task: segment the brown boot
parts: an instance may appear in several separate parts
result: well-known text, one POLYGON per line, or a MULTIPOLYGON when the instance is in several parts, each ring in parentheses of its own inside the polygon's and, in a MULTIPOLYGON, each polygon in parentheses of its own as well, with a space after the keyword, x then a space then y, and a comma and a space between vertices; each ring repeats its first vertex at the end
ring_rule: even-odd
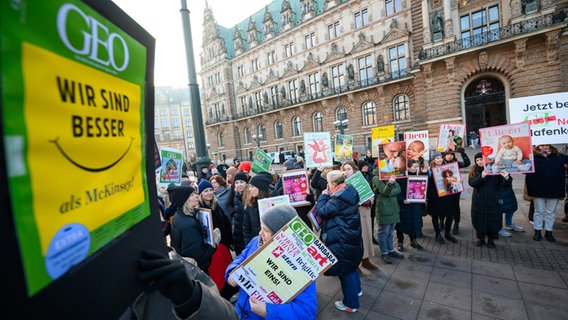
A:
POLYGON ((378 267, 372 263, 369 259, 370 258, 363 258, 361 262, 362 267, 363 267, 369 270, 374 270, 378 269, 378 267))

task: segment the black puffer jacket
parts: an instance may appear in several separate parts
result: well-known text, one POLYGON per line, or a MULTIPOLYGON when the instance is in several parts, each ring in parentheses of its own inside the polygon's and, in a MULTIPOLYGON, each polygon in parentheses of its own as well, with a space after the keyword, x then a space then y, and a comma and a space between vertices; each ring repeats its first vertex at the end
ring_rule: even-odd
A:
POLYGON ((564 164, 568 163, 568 156, 555 152, 546 157, 536 153, 534 156, 534 160, 535 172, 526 174, 526 178, 527 192, 529 196, 537 198, 561 198, 565 197, 565 189, 564 164))
POLYGON ((359 195, 353 186, 347 185, 344 189, 337 192, 330 196, 326 194, 320 195, 317 202, 317 213, 324 221, 321 233, 322 240, 328 248, 337 258, 338 262, 324 273, 328 276, 333 276, 350 273, 356 270, 363 256, 362 232, 358 208, 359 195))
POLYGON ((185 214, 182 208, 178 208, 174 216, 171 229, 171 245, 181 256, 193 258, 197 263, 200 269, 207 273, 210 265, 213 254, 216 249, 205 242, 201 224, 195 216, 195 213, 189 214, 185 214))
POLYGON ((476 231, 485 234, 492 233, 496 233, 500 231, 502 227, 502 214, 498 200, 500 188, 506 188, 510 187, 512 180, 510 174, 507 180, 500 175, 488 175, 482 179, 483 167, 476 167, 474 176, 469 176, 469 184, 473 189, 471 205, 471 212, 472 224, 476 231))

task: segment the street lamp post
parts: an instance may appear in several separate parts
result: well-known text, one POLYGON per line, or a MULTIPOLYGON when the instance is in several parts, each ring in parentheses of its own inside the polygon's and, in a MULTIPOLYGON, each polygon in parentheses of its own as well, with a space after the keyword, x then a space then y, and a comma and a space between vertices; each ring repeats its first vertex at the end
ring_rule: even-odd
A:
POLYGON ((261 146, 261 140, 263 139, 263 135, 259 133, 258 135, 254 135, 252 136, 253 140, 257 142, 257 147, 260 148, 261 146))
POLYGON ((345 113, 340 113, 339 116, 340 119, 334 121, 333 124, 336 129, 340 130, 340 134, 344 134, 344 130, 348 128, 349 120, 344 118, 346 117, 345 113))

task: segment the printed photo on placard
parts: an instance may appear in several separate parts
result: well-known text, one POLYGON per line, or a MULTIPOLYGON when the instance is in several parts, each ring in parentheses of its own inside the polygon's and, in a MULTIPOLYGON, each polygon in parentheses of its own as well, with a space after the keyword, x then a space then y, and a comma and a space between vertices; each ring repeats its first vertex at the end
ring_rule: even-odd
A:
POLYGON ((406 155, 407 167, 411 167, 412 163, 418 161, 420 167, 420 171, 426 171, 429 166, 430 155, 429 154, 429 135, 427 129, 422 131, 406 132, 404 134, 404 140, 406 143, 406 155))
POLYGON ((339 161, 344 160, 348 160, 352 159, 353 145, 353 136, 340 134, 335 134, 335 158, 339 161))
POLYGON ((498 175, 502 169, 512 174, 534 173, 534 163, 532 149, 532 143, 530 129, 530 125, 527 121, 521 123, 484 128, 479 129, 480 135, 481 147, 484 163, 485 170, 492 175, 498 175))
POLYGON ((463 181, 459 171, 459 167, 457 162, 454 162, 431 168, 437 191, 439 197, 447 196, 453 194, 462 192, 464 190, 463 181))
POLYGON ((372 139, 372 157, 379 157, 379 145, 394 141, 394 125, 390 125, 388 126, 384 126, 376 127, 371 129, 372 131, 371 135, 372 139))
POLYGON ((428 176, 409 176, 407 181, 406 200, 413 203, 426 203, 428 176))
POLYGON ((265 211, 273 207, 274 206, 282 204, 286 204, 290 205, 290 200, 289 196, 285 195, 273 197, 268 198, 258 199, 258 206, 259 216, 262 217, 265 211))
POLYGON ((307 199, 309 192, 309 183, 307 177, 307 171, 304 169, 300 169, 296 170, 288 170, 282 173, 282 182, 283 186, 284 194, 288 196, 290 200, 290 205, 295 207, 308 205, 311 203, 307 199))
POLYGON ((398 177, 404 177, 406 173, 406 162, 405 141, 399 141, 397 142, 391 142, 384 144, 379 145, 379 160, 378 164, 379 170, 379 176, 380 180, 388 180, 390 176, 394 174, 398 177))
POLYGON ((203 208, 199 208, 198 211, 197 217, 200 223, 201 223, 204 239, 205 242, 213 247, 217 247, 216 246, 213 239, 213 227, 212 214, 210 209, 203 208))
POLYGON ((441 124, 440 126, 436 148, 436 150, 441 152, 454 151, 464 146, 465 124, 441 124))

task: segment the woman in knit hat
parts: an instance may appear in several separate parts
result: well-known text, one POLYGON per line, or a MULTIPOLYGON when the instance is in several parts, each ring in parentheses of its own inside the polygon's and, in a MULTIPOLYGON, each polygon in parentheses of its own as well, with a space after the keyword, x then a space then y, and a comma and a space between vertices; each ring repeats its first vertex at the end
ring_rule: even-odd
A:
POLYGON ((203 180, 198 184, 198 191, 200 196, 199 203, 200 208, 210 209, 213 223, 213 228, 219 228, 221 235, 221 240, 212 258, 211 264, 208 270, 211 278, 216 283, 217 287, 221 294, 225 299, 230 300, 231 296, 237 292, 233 287, 226 284, 224 277, 224 273, 227 267, 232 262, 232 257, 229 248, 233 246, 232 229, 231 222, 224 213, 214 194, 213 186, 209 181, 203 180))
MULTIPOLYGON (((314 282, 309 285, 290 302, 281 304, 272 304, 263 302, 251 297, 243 290, 239 288, 239 294, 235 307, 241 318, 254 319, 316 319, 318 302, 317 301, 316 284, 314 282)), ((233 270, 253 254, 277 232, 291 220, 297 216, 295 209, 289 205, 281 204, 268 209, 263 215, 261 221, 261 228, 258 234, 250 242, 241 254, 236 257, 234 261, 230 264, 226 271, 225 277, 230 284, 237 287, 237 283, 229 276, 233 270)))
POLYGON ((502 227, 502 214, 499 203, 499 189, 511 186, 512 179, 507 171, 501 170, 499 175, 491 175, 484 167, 484 161, 481 153, 477 153, 474 158, 475 164, 470 170, 469 175, 469 185, 473 188, 471 212, 473 226, 476 231, 477 241, 475 245, 481 247, 485 242, 485 237, 488 237, 487 248, 495 248, 494 239, 498 239, 498 233, 502 227))
POLYGON ((428 172, 427 203, 427 212, 431 217, 433 226, 436 234, 435 239, 438 243, 443 244, 447 243, 444 239, 457 244, 457 240, 451 233, 451 229, 453 221, 453 217, 455 216, 455 199, 449 196, 440 197, 436 189, 436 186, 432 172, 432 168, 433 168, 443 165, 444 159, 442 153, 438 151, 434 151, 431 157, 430 168, 428 172), (443 239, 441 234, 441 228, 444 228, 445 235, 443 239))
POLYGON ((272 185, 273 177, 269 172, 260 172, 250 179, 248 194, 244 203, 244 210, 243 229, 244 243, 248 244, 252 239, 260 230, 260 219, 258 207, 258 200, 270 197, 271 190, 275 187, 272 185))
POLYGON ((226 171, 226 180, 229 185, 232 185, 234 181, 234 176, 237 174, 238 170, 235 166, 230 166, 226 171))
MULTIPOLYGON (((171 232, 171 246, 182 256, 193 258, 197 263, 200 269, 207 273, 210 265, 212 256, 216 249, 205 242, 201 224, 197 217, 198 209, 197 210, 199 196, 196 190, 191 187, 184 187, 180 186, 172 188, 169 192, 172 200, 172 204, 177 208, 173 218, 171 232)), ((219 243, 221 237, 219 229, 214 229, 214 242, 219 243)))
POLYGON ((244 241, 243 231, 244 209, 244 199, 246 199, 246 194, 248 194, 248 176, 243 172, 238 172, 234 177, 234 182, 231 187, 231 193, 229 197, 229 204, 233 206, 234 209, 232 219, 234 250, 237 255, 240 254, 247 244, 244 241))
POLYGON ((250 173, 252 165, 251 166, 251 162, 247 161, 243 161, 238 167, 238 171, 245 172, 248 177, 250 177, 250 173))

